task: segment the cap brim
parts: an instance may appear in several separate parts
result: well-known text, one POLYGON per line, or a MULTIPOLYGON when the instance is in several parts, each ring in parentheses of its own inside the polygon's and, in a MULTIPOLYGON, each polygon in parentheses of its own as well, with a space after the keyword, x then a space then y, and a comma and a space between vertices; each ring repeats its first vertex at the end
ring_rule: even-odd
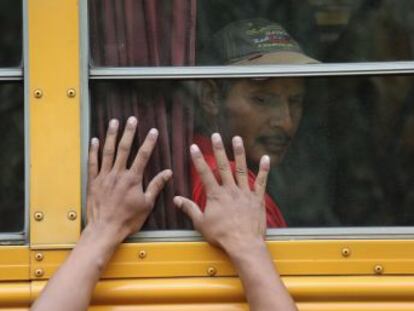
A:
POLYGON ((282 51, 280 52, 276 52, 259 55, 230 64, 233 65, 260 65, 281 64, 316 64, 320 63, 320 62, 299 52, 292 52, 282 51))

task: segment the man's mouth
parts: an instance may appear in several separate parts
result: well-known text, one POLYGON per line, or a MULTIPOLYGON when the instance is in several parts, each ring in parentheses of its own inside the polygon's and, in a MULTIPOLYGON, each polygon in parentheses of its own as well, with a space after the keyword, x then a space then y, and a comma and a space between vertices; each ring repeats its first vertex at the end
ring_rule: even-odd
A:
POLYGON ((291 140, 290 139, 287 135, 273 135, 271 136, 261 136, 258 138, 258 142, 266 147, 266 149, 273 153, 280 153, 285 151, 289 145, 291 140))

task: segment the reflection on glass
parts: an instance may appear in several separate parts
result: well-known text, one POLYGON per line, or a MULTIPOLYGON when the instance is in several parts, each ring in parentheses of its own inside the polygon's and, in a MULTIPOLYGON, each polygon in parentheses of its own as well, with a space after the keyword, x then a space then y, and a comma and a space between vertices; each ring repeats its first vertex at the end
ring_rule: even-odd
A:
MULTIPOLYGON (((363 0, 257 0, 179 0, 172 3, 159 0, 148 2, 142 0, 132 1, 109 1, 89 0, 90 40, 92 64, 96 66, 157 66, 224 65, 235 61, 227 62, 215 54, 216 51, 228 51, 232 49, 244 49, 246 45, 242 35, 236 46, 230 36, 223 35, 223 29, 246 20, 265 19, 279 25, 299 43, 307 55, 324 63, 335 62, 390 61, 413 60, 414 1, 408 0, 385 0, 381 1, 363 0), (220 49, 216 48, 217 36, 220 37, 220 49)), ((254 39, 274 42, 280 42, 283 37, 272 32, 260 31, 254 39)))
POLYGON ((266 199, 267 221, 269 227, 393 226, 414 225, 414 213, 412 209, 414 202, 414 135, 413 76, 371 76, 367 77, 323 78, 216 79, 192 81, 121 81, 93 82, 92 87, 92 113, 91 134, 103 139, 107 122, 112 117, 120 118, 124 122, 129 115, 136 115, 140 121, 137 144, 151 127, 160 128, 160 141, 147 172, 149 178, 162 168, 172 168, 175 174, 173 181, 162 195, 145 229, 184 229, 190 226, 185 217, 174 209, 170 200, 177 193, 190 196, 204 208, 205 195, 199 179, 193 172, 189 159, 188 147, 193 141, 199 145, 213 170, 217 170, 209 142, 210 134, 220 131, 229 150, 232 136, 239 135, 245 140, 250 182, 254 180, 260 156, 265 153, 271 156, 273 169, 270 177, 266 199))
POLYGON ((24 118, 23 89, 21 84, 2 83, 0 86, 0 132, 3 134, 0 143, 0 232, 15 232, 23 230, 24 218, 24 200, 25 196, 24 189, 24 118))
POLYGON ((4 0, 0 2, 0 67, 17 67, 21 65, 22 57, 22 1, 17 0, 4 0))

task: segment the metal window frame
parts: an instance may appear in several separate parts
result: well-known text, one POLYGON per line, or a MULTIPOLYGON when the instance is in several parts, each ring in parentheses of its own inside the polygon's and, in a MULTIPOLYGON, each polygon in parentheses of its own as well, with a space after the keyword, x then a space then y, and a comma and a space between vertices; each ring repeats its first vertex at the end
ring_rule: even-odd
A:
MULTIPOLYGON (((174 79, 178 80, 189 79, 224 78, 257 78, 280 77, 334 77, 380 75, 399 75, 414 74, 414 61, 367 62, 355 63, 326 63, 302 65, 266 65, 244 66, 191 66, 179 67, 175 66, 165 67, 100 67, 88 66, 90 58, 89 51, 88 9, 87 0, 81 0, 81 54, 83 59, 81 72, 87 77, 82 79, 82 86, 83 92, 82 99, 82 126, 83 130, 82 135, 82 167, 83 177, 82 184, 83 202, 85 202, 86 194, 86 174, 89 133, 90 102, 89 93, 89 81, 96 80, 159 80, 174 79)), ((328 228, 301 228, 267 229, 267 240, 340 240, 371 239, 376 240, 393 239, 414 239, 414 227, 336 227, 328 228)), ((197 231, 183 230, 161 230, 159 231, 143 231, 132 236, 126 241, 131 242, 167 242, 190 241, 203 241, 202 237, 197 231)), ((83 204, 83 213, 86 208, 83 204)))

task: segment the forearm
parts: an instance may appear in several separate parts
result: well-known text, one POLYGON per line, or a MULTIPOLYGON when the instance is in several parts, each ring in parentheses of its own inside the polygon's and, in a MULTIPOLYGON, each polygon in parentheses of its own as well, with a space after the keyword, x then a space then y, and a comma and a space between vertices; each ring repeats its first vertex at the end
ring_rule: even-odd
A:
POLYGON ((116 247, 117 243, 111 242, 111 239, 102 238, 101 232, 86 227, 78 243, 64 263, 50 280, 38 299, 31 308, 32 311, 60 310, 61 311, 76 311, 87 310, 93 290, 100 277, 102 272, 112 255, 116 247))
POLYGON ((274 267, 272 260, 264 241, 255 241, 243 247, 246 248, 229 249, 228 253, 241 279, 246 295, 247 300, 252 311, 274 311, 278 310, 289 311, 293 311, 297 310, 295 304, 274 267))

